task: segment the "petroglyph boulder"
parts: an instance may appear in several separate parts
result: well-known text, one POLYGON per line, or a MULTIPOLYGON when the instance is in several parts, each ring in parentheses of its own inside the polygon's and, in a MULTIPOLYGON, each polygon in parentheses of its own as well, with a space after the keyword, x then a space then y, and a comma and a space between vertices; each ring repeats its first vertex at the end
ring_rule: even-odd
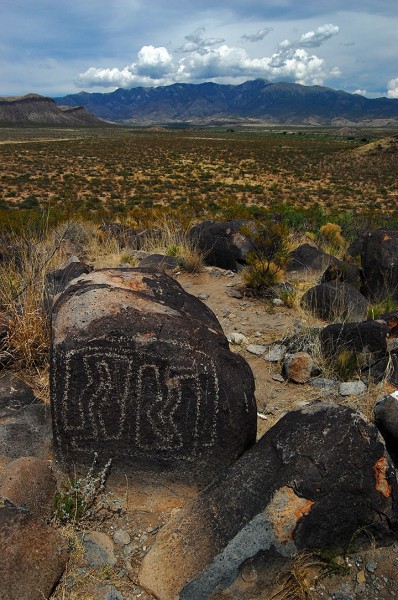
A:
POLYGON ((318 403, 287 414, 263 436, 261 440, 222 475, 200 493, 195 500, 175 514, 158 535, 155 544, 144 558, 139 577, 140 585, 158 598, 164 600, 203 600, 216 591, 230 586, 238 574, 240 566, 251 557, 260 556, 272 566, 275 556, 280 559, 291 557, 299 549, 345 548, 355 533, 357 541, 362 541, 360 533, 365 527, 367 543, 374 535, 376 540, 391 538, 397 523, 396 505, 398 489, 395 470, 375 427, 367 423, 358 412, 346 407, 333 404, 318 403))
POLYGON ((124 469, 177 473, 208 478, 230 464, 255 442, 256 428, 256 410, 253 375, 245 360, 231 352, 220 325, 212 311, 199 300, 186 292, 174 279, 156 270, 139 268, 101 270, 85 275, 69 285, 54 304, 52 322, 51 394, 55 449, 60 459, 67 463, 90 464, 96 452, 103 463, 111 458, 114 465, 124 469))

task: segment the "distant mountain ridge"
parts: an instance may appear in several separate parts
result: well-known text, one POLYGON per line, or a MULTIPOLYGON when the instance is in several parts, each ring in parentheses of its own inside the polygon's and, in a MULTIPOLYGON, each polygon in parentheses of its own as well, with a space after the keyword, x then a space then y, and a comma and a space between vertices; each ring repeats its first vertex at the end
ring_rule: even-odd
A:
POLYGON ((179 122, 204 123, 219 121, 242 121, 249 120, 285 123, 307 123, 332 124, 336 122, 359 123, 365 121, 385 120, 398 123, 398 99, 377 98, 369 99, 363 96, 320 86, 305 86, 293 83, 279 82, 274 83, 260 78, 237 85, 222 85, 214 83, 190 84, 174 84, 167 86, 144 88, 118 89, 110 93, 91 93, 83 92, 54 99, 56 103, 69 106, 79 104, 100 118, 117 122, 152 124, 179 122))
POLYGON ((0 97, 0 122, 14 124, 31 124, 61 126, 100 126, 105 125, 101 120, 89 113, 83 106, 58 106, 52 98, 47 97, 35 94, 28 94, 23 96, 9 97, 0 97))

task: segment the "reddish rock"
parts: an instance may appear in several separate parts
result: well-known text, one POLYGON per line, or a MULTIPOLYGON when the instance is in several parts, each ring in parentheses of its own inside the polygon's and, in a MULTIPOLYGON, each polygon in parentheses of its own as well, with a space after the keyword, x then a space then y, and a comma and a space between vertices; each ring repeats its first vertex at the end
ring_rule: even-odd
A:
POLYGON ((293 354, 287 354, 284 359, 283 364, 283 373, 287 378, 296 383, 307 383, 311 377, 314 377, 320 373, 320 371, 309 354, 305 352, 298 352, 293 354))
POLYGON ((36 516, 41 517, 50 515, 53 504, 53 500, 56 490, 56 481, 48 462, 38 458, 32 457, 22 457, 7 464, 0 476, 0 497, 9 500, 13 505, 27 509, 36 516))
POLYGON ((45 525, 37 520, 27 511, 14 508, 1 507, 0 512, 0 600, 42 600, 49 597, 64 571, 68 557, 68 545, 65 539, 61 537, 59 533, 49 526, 45 525))

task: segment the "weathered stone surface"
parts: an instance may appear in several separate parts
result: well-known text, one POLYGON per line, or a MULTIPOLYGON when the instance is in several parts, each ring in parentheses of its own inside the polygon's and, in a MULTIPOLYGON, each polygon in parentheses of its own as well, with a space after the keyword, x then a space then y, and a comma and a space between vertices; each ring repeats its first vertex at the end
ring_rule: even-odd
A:
POLYGON ((287 351, 287 347, 283 344, 279 343, 273 343, 275 344, 270 344, 266 346, 266 350, 263 357, 265 361, 272 362, 277 362, 281 361, 284 357, 287 351))
POLYGON ((9 501, 15 506, 27 509, 34 515, 40 517, 49 516, 53 507, 53 500, 56 489, 56 481, 48 462, 34 457, 22 457, 7 464, 0 476, 0 497, 9 501))
POLYGON ((366 384, 362 381, 348 381, 340 383, 339 388, 339 392, 341 396, 359 395, 364 394, 367 388, 366 384))
POLYGON ((353 241, 348 248, 347 251, 348 254, 353 257, 359 257, 362 253, 364 248, 365 240, 367 236, 365 235, 361 235, 353 241))
POLYGON ((90 531, 84 535, 82 540, 85 554, 85 558, 89 566, 94 567, 98 567, 106 565, 113 566, 116 564, 117 560, 114 551, 114 545, 112 539, 107 535, 102 532, 96 531, 90 531))
POLYGON ((389 296, 398 299, 398 229, 379 229, 365 236, 363 248, 361 254, 361 262, 364 280, 364 293, 369 299, 374 300, 389 296))
POLYGON ((386 442, 387 448, 396 465, 398 464, 398 392, 394 392, 383 397, 376 403, 374 410, 375 422, 386 442))
POLYGON ((229 269, 233 271, 239 270, 241 264, 246 264, 246 255, 254 249, 252 243, 241 232, 242 227, 246 225, 255 227, 253 223, 249 221, 240 219, 223 222, 217 222, 212 220, 206 221, 195 226, 189 231, 189 237, 198 247, 204 254, 204 260, 207 265, 214 266, 224 269, 229 269))
POLYGON ((316 378, 311 378, 308 382, 308 384, 312 386, 317 388, 326 390, 337 393, 339 385, 339 383, 337 380, 321 377, 314 377, 316 378))
POLYGON ((139 262, 139 267, 149 267, 159 269, 163 271, 169 270, 171 271, 175 269, 181 265, 181 259, 177 257, 173 256, 168 256, 160 254, 150 254, 147 256, 142 258, 139 262))
POLYGON ((49 303, 54 296, 64 290, 68 283, 74 279, 88 273, 93 269, 81 262, 72 261, 67 263, 65 267, 58 269, 47 274, 45 284, 45 293, 46 301, 49 303))
POLYGON ((42 600, 49 597, 65 568, 68 556, 67 542, 52 528, 38 521, 27 511, 14 508, 0 507, 0 600, 42 600))
POLYGON ((51 443, 52 438, 51 415, 50 406, 41 402, 23 407, 14 415, 0 420, 0 454, 6 457, 15 459, 20 457, 33 456, 41 458, 47 458, 51 443))
POLYGON ((286 354, 282 366, 283 373, 287 378, 296 383, 307 383, 311 377, 314 377, 321 372, 310 355, 305 352, 298 352, 294 354, 286 354))
POLYGON ((267 349, 266 346, 257 344, 250 344, 246 347, 246 351, 257 356, 261 356, 266 350, 267 349))
POLYGON ((297 550, 346 547, 355 533, 358 541, 369 542, 368 534, 360 541, 360 531, 364 528, 379 541, 393 536, 397 523, 397 484, 395 470, 375 427, 366 423, 359 413, 346 407, 332 404, 318 403, 286 415, 228 470, 200 493, 196 499, 177 513, 159 533, 156 542, 144 559, 139 577, 140 585, 162 600, 203 600, 216 590, 230 586, 243 562, 261 552, 265 558, 276 553, 280 557, 291 557, 297 550))
POLYGON ((22 380, 18 377, 9 373, 0 378, 0 418, 15 416, 25 407, 35 404, 39 402, 35 397, 32 389, 22 380))
POLYGON ((382 314, 377 317, 376 321, 384 321, 387 325, 389 337, 394 339, 398 338, 398 310, 397 310, 382 314))
POLYGON ((233 332, 227 335, 228 342, 231 344, 240 345, 248 344, 248 340, 244 334, 236 332, 233 332))
POLYGON ((95 451, 101 463, 111 458, 115 467, 207 478, 232 462, 254 443, 256 430, 256 406, 254 396, 254 379, 248 364, 239 356, 231 352, 220 325, 212 311, 195 297, 188 294, 174 279, 157 271, 137 268, 101 270, 82 277, 78 285, 70 285, 56 302, 53 311, 51 371, 51 394, 55 447, 58 457, 66 463, 91 464, 95 451))
POLYGON ((367 318, 368 307, 368 303, 365 297, 352 286, 346 283, 337 281, 331 281, 331 282, 320 284, 306 291, 301 300, 301 307, 319 318, 326 320, 337 320, 362 321, 367 318))
POLYGON ((321 272, 330 264, 337 260, 331 255, 327 254, 315 247, 307 243, 305 243, 289 253, 289 260, 286 268, 287 272, 297 271, 302 273, 303 271, 312 272, 321 272))

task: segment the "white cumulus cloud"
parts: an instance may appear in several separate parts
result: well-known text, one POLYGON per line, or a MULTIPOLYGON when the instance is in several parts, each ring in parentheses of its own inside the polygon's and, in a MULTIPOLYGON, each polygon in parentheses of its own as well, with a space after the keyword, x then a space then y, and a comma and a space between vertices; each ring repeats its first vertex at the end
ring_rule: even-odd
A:
MULTIPOLYGON (((307 85, 322 84, 328 76, 337 77, 341 74, 337 67, 330 69, 324 59, 308 52, 307 48, 319 46, 338 33, 339 27, 332 25, 324 25, 313 31, 303 34, 300 39, 293 42, 286 40, 280 43, 271 56, 252 57, 245 48, 229 46, 222 38, 206 38, 204 26, 185 36, 185 44, 176 50, 183 56, 175 58, 164 46, 158 47, 150 45, 143 46, 138 53, 136 61, 122 68, 101 68, 91 67, 77 77, 75 82, 78 86, 97 87, 118 87, 127 88, 139 86, 167 85, 176 82, 198 82, 211 80, 218 81, 243 81, 249 78, 284 79, 307 85)), ((246 34, 241 37, 251 42, 263 38, 272 28, 263 28, 251 36, 246 34)))
POLYGON ((310 48, 319 47, 331 38, 339 33, 340 29, 339 27, 331 24, 326 24, 319 27, 314 31, 310 31, 303 34, 299 39, 291 41, 287 39, 281 42, 278 46, 279 49, 284 50, 295 48, 310 48))
POLYGON ((165 47, 142 46, 138 54, 138 60, 130 65, 128 65, 121 69, 117 68, 99 68, 91 67, 84 72, 79 74, 75 82, 78 85, 82 85, 90 87, 100 86, 105 87, 114 87, 129 88, 134 86, 163 85, 167 83, 172 83, 174 79, 175 67, 172 56, 165 47))
POLYGON ((328 40, 339 33, 339 27, 332 24, 326 24, 319 27, 314 31, 310 31, 302 35, 300 39, 297 43, 298 46, 303 47, 319 47, 328 40))
POLYGON ((398 97, 398 77, 390 80, 387 85, 387 96, 388 98, 397 99, 398 97))

